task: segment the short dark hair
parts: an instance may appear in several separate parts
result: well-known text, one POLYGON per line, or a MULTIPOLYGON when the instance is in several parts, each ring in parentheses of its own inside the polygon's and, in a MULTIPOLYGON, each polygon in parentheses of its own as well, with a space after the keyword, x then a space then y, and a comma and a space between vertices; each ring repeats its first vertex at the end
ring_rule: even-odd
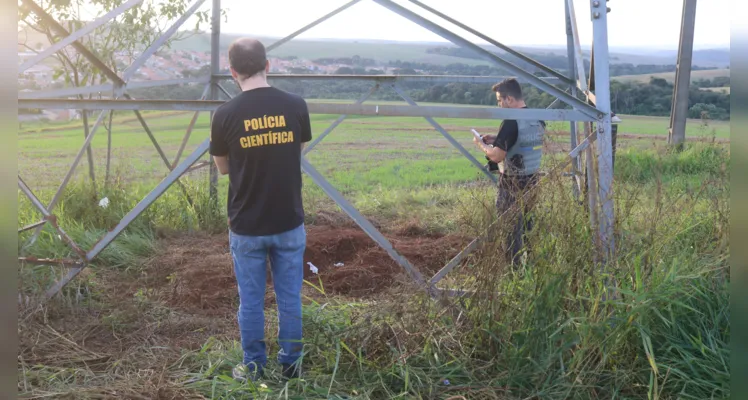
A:
POLYGON ((228 52, 229 64, 238 74, 246 77, 250 77, 265 70, 267 62, 265 46, 260 41, 249 38, 239 38, 230 45, 228 52))
POLYGON ((523 98, 522 91, 521 87, 517 80, 513 78, 509 78, 492 86, 492 90, 495 92, 499 92, 502 96, 509 96, 513 97, 518 100, 520 100, 523 98))

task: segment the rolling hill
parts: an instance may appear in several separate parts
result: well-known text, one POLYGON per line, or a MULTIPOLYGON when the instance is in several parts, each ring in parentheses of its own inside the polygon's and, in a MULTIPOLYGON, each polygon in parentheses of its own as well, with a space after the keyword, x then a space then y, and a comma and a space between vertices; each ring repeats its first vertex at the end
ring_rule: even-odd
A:
MULTIPOLYGON (((295 39, 272 51, 274 56, 295 56, 308 59, 334 57, 350 57, 355 55, 383 62, 396 61, 424 63, 443 65, 458 63, 473 65, 491 65, 482 59, 459 57, 442 54, 430 54, 428 50, 437 47, 457 47, 448 43, 406 42, 342 39, 317 39, 311 40, 295 39)), ((622 48, 618 50, 612 46, 610 58, 612 64, 635 64, 673 65, 676 61, 676 50, 668 50, 653 52, 643 49, 622 48)), ((730 53, 729 49, 709 49, 695 50, 693 56, 693 64, 702 67, 715 67, 724 68, 729 67, 730 53)), ((196 33, 180 32, 181 39, 172 42, 171 48, 177 50, 188 50, 202 52, 210 52, 210 33, 206 32, 196 33)), ((49 45, 48 40, 42 35, 29 29, 20 29, 18 35, 19 51, 28 51, 19 43, 24 43, 33 49, 45 48, 49 45)), ((531 47, 523 46, 513 48, 529 56, 538 55, 555 55, 566 57, 566 47, 540 45, 531 47)), ((241 35, 223 33, 221 37, 221 51, 226 51, 230 43, 241 35)), ((259 37, 267 44, 275 42, 279 38, 259 37)), ((483 46, 488 50, 504 52, 490 46, 483 46)), ((585 57, 589 58, 589 52, 584 50, 585 57)))
MULTIPOLYGON (((618 76, 611 78, 612 80, 616 80, 620 82, 633 82, 648 83, 651 77, 662 78, 672 83, 675 79, 675 72, 668 72, 665 73, 618 76)), ((730 77, 730 68, 726 69, 704 70, 691 71, 691 81, 693 82, 702 79, 712 79, 718 77, 730 77)))

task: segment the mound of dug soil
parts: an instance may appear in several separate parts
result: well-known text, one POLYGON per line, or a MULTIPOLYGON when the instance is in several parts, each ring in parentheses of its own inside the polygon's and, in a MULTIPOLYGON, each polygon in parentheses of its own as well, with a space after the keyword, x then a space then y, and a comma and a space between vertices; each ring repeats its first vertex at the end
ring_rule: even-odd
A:
MULTIPOLYGON (((152 260, 148 267, 148 286, 158 292, 161 298, 174 306, 204 313, 216 313, 235 312, 238 300, 232 261, 229 250, 228 236, 224 235, 199 235, 180 236, 164 239, 158 256, 152 260)), ((355 297, 364 297, 375 294, 389 287, 398 279, 408 279, 403 269, 382 249, 360 229, 325 226, 308 226, 307 247, 304 259, 304 277, 315 285, 321 280, 325 293, 355 297), (308 261, 317 267, 317 273, 311 271, 308 261)), ((396 235, 385 235, 397 251, 405 257, 423 274, 428 277, 440 269, 468 243, 468 239, 452 236, 427 235, 422 231, 410 228, 396 235)), ((271 275, 268 271, 267 303, 273 300, 271 275)))

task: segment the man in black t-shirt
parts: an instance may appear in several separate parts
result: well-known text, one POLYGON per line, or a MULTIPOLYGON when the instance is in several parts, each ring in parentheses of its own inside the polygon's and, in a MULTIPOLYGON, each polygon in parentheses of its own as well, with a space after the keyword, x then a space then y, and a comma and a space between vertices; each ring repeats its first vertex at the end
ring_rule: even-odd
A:
POLYGON ((303 280, 303 259, 306 243, 302 198, 301 153, 305 143, 311 140, 311 126, 306 102, 300 97, 269 86, 265 77, 269 67, 264 46, 258 41, 244 38, 233 42, 228 52, 231 73, 243 92, 216 109, 211 123, 210 152, 220 173, 229 175, 228 210, 230 244, 240 301, 238 319, 244 356, 243 364, 234 368, 234 378, 256 380, 262 376, 267 359, 264 337, 264 310, 266 279, 266 259, 270 261, 279 317, 279 333, 280 351, 278 357, 285 377, 297 377, 302 346, 301 291, 303 280))
MULTIPOLYGON (((499 179, 496 204, 499 217, 519 200, 537 181, 542 156, 545 121, 517 120, 503 120, 497 135, 484 135, 481 141, 474 137, 474 141, 485 154, 492 170, 499 170, 499 179)), ((532 191, 522 202, 513 230, 507 241, 508 261, 513 264, 519 263, 519 256, 524 246, 524 234, 532 228, 532 218, 528 215, 535 201, 532 191)), ((499 106, 503 108, 527 108, 523 98, 521 87, 515 79, 507 79, 493 86, 492 89, 496 94, 499 106)), ((510 221, 515 213, 509 213, 510 221)))

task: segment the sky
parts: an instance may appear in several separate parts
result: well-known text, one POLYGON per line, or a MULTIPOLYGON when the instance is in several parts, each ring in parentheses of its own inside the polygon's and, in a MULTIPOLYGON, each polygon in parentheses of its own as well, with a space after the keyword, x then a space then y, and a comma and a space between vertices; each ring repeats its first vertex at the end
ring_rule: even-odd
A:
MULTIPOLYGON (((564 0, 420 0, 425 4, 505 44, 519 46, 566 45, 564 0)), ((676 50, 678 45, 683 4, 683 0, 613 0, 606 3, 612 9, 608 16, 609 46, 676 50)), ((272 37, 283 37, 348 2, 348 0, 222 0, 222 7, 227 9, 227 21, 222 22, 222 32, 272 37)), ((364 0, 301 35, 298 39, 325 38, 397 40, 402 41, 445 41, 444 39, 369 0, 364 0)), ((730 20, 732 3, 728 0, 699 0, 697 6, 694 48, 730 47, 730 20)), ((592 29, 589 0, 574 0, 581 45, 588 48, 592 40, 592 29)), ((397 3, 477 43, 484 43, 479 39, 439 18, 406 0, 393 0, 397 3)))

